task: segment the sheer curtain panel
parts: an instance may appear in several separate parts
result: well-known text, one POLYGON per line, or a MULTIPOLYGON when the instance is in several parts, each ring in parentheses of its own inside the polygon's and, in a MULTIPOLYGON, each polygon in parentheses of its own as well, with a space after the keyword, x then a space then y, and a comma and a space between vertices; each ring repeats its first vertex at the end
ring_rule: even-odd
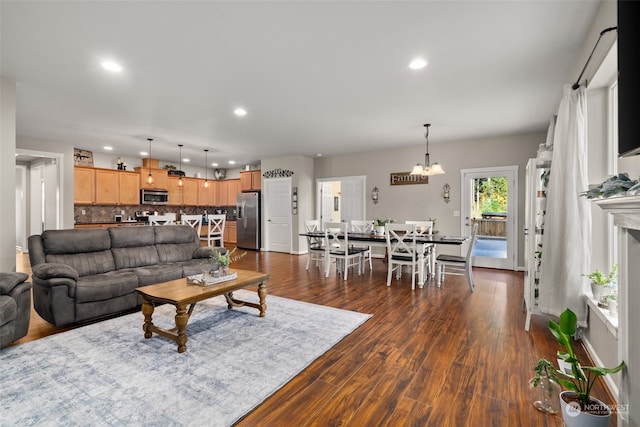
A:
POLYGON ((574 91, 569 84, 563 87, 563 96, 559 107, 554 136, 551 168, 547 198, 547 207, 542 247, 539 307, 541 312, 558 316, 565 308, 569 308, 577 314, 580 325, 586 324, 586 305, 582 289, 584 281, 581 275, 589 270, 590 264, 591 230, 591 212, 589 202, 578 194, 588 189, 587 168, 587 113, 586 92, 583 86, 574 91))

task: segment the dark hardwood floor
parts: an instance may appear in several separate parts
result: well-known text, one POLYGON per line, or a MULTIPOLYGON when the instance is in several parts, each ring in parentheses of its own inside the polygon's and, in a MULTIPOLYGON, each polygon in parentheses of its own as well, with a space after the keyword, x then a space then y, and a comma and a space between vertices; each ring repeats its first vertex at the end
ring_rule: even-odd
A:
MULTIPOLYGON (((471 293, 463 276, 448 276, 440 289, 430 282, 422 289, 411 290, 409 274, 386 287, 386 262, 376 259, 372 273, 350 275, 348 281, 337 278, 334 272, 326 279, 316 267, 305 270, 306 256, 250 252, 231 267, 256 269, 270 274, 268 294, 360 312, 373 314, 372 318, 323 355, 239 422, 241 426, 562 426, 561 415, 544 415, 533 407, 529 398, 528 381, 533 375, 533 367, 540 356, 554 361, 557 345, 547 328, 548 319, 534 315, 530 332, 524 332, 523 293, 523 274, 518 272, 474 268, 475 292, 471 293)), ((34 312, 29 333, 20 343, 63 331, 48 324, 34 312)), ((606 402, 613 402, 603 383, 598 382, 593 394, 606 402)), ((17 255, 17 270, 30 273, 27 256, 17 255)), ((582 346, 577 346, 582 357, 586 357, 582 346)), ((252 381, 249 377, 237 381, 252 381)))

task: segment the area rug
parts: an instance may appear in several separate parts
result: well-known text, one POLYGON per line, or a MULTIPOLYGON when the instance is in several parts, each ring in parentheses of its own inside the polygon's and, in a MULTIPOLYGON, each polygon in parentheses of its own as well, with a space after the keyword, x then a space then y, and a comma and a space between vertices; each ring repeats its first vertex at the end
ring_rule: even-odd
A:
MULTIPOLYGON (((198 303, 189 322, 187 351, 179 355, 175 342, 155 335, 150 339, 144 339, 142 330, 143 316, 139 312, 94 324, 12 347, 0 351, 0 426, 123 426, 225 426, 232 425, 368 319, 370 315, 321 306, 268 295, 267 317, 259 318, 257 309, 247 308, 227 309, 225 299, 221 297, 198 303)), ((154 323, 161 327, 171 327, 176 308, 165 304, 154 311, 154 323)), ((241 299, 257 301, 255 292, 239 291, 234 294, 241 299)))

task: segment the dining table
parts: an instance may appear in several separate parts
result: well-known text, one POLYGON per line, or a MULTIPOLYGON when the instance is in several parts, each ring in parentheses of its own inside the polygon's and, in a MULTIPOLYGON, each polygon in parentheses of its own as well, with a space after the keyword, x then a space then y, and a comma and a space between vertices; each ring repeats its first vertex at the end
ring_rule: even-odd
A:
MULTIPOLYGON (((433 245, 434 249, 438 245, 455 245, 459 246, 469 239, 469 237, 461 236, 440 235, 437 231, 431 234, 421 234, 416 236, 416 244, 425 245, 433 245)), ((349 242, 356 242, 365 243, 370 246, 383 247, 387 247, 386 235, 382 234, 372 234, 366 233, 348 232, 348 238, 349 242)), ((424 266, 424 252, 420 251, 419 260, 418 285, 419 289, 423 287, 427 279, 424 266)), ((300 233, 300 236, 312 237, 317 239, 326 237, 324 231, 314 231, 312 232, 300 233)), ((430 269, 432 276, 435 271, 435 253, 433 253, 430 259, 430 269)), ((344 234, 339 234, 337 238, 344 238, 344 234)), ((406 239, 408 241, 413 239, 406 239)))

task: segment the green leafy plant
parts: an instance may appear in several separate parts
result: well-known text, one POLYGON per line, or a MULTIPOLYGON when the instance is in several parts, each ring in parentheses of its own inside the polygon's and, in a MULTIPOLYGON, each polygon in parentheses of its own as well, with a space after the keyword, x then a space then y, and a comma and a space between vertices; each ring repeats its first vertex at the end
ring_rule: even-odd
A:
POLYGON ((387 223, 392 223, 395 221, 392 219, 389 218, 385 219, 375 219, 374 221, 374 225, 377 226, 383 226, 387 223))
POLYGON ((559 358, 571 366, 571 374, 561 370, 556 371, 561 375, 558 378, 558 383, 564 387, 576 393, 582 411, 585 411, 591 401, 591 390, 598 377, 618 372, 625 366, 624 360, 615 368, 609 368, 589 366, 583 366, 578 359, 572 345, 572 336, 577 332, 577 317, 569 308, 561 313, 558 324, 552 320, 549 321, 549 329, 559 343, 564 347, 566 351, 559 350, 557 354, 559 358))
POLYGON ((544 358, 540 358, 534 368, 536 375, 533 377, 531 382, 534 387, 537 387, 544 376, 558 383, 557 372, 553 364, 553 363, 544 358))
POLYGON ((589 274, 583 274, 583 276, 589 278, 592 283, 599 285, 606 285, 616 280, 617 276, 618 266, 619 265, 615 264, 609 274, 605 275, 604 273, 597 269, 593 272, 589 274))
POLYGON ((228 267, 231 263, 240 259, 246 255, 246 251, 239 254, 235 254, 237 246, 230 251, 226 251, 225 254, 215 250, 209 258, 209 262, 218 264, 224 267, 228 267))

